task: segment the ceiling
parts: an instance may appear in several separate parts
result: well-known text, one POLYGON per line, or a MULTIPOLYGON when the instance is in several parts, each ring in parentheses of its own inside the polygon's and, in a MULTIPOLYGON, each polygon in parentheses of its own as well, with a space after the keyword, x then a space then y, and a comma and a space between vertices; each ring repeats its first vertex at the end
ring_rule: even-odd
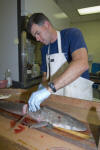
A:
POLYGON ((96 14, 93 14, 81 16, 78 14, 77 9, 82 8, 90 7, 100 5, 100 0, 54 0, 59 7, 64 11, 62 12, 65 12, 69 18, 70 22, 73 23, 79 22, 88 21, 100 20, 100 13, 96 14))

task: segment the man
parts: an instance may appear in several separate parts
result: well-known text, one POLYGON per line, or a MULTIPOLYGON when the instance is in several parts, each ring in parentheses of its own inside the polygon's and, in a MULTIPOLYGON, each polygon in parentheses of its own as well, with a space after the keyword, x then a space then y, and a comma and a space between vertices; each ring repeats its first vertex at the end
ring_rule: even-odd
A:
POLYGON ((42 54, 42 67, 41 67, 43 74, 43 81, 44 81, 50 78, 50 83, 49 81, 48 87, 43 87, 38 90, 32 94, 28 102, 30 111, 35 111, 40 109, 40 104, 52 94, 50 93, 55 93, 59 95, 61 95, 78 98, 83 99, 91 100, 92 98, 92 83, 89 79, 88 67, 88 62, 87 47, 81 32, 78 29, 74 28, 65 29, 59 32, 54 28, 50 21, 44 14, 40 13, 34 13, 29 19, 28 26, 28 30, 36 40, 42 42, 44 45, 41 52, 42 54))

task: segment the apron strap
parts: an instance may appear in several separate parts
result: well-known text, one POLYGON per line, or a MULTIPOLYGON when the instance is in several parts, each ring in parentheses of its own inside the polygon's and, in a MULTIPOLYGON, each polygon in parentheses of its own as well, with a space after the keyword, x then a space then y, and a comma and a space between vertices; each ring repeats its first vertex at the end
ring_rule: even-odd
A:
POLYGON ((62 53, 61 42, 61 38, 60 31, 57 31, 57 35, 58 39, 57 41, 58 45, 58 52, 61 53, 62 53))
POLYGON ((50 43, 48 46, 48 53, 46 54, 50 55, 50 43))
MULTIPOLYGON (((61 38, 60 31, 57 31, 57 37, 58 41, 57 39, 58 48, 58 52, 61 53, 62 53, 61 40, 61 38)), ((49 43, 48 50, 48 55, 50 55, 50 45, 49 43)))

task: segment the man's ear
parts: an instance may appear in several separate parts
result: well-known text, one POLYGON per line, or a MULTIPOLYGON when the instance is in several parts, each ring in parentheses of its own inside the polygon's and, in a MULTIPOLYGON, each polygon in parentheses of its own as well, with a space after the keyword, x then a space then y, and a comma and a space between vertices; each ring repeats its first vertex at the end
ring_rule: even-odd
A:
POLYGON ((50 24, 47 20, 46 22, 45 20, 44 25, 46 28, 49 28, 50 24))

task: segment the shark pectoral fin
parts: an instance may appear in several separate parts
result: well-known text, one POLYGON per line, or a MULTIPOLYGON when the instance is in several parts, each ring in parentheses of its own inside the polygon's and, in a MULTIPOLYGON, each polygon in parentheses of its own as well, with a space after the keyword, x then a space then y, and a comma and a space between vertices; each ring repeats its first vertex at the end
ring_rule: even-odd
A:
POLYGON ((29 128, 38 128, 48 126, 48 122, 44 121, 41 121, 41 122, 29 125, 29 128))

